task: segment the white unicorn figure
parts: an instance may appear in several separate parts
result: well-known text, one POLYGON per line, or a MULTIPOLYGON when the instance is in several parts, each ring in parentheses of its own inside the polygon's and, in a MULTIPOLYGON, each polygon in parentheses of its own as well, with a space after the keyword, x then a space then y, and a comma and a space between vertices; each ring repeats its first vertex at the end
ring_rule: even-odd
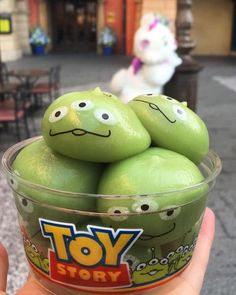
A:
POLYGON ((177 48, 177 43, 173 34, 169 28, 169 23, 167 19, 159 15, 152 13, 150 13, 143 16, 140 27, 136 32, 134 38, 134 57, 130 66, 126 69, 121 69, 116 73, 114 75, 110 83, 110 91, 119 96, 122 101, 127 102, 131 100, 138 95, 152 93, 161 95, 163 87, 171 78, 174 73, 176 66, 180 65, 182 61, 175 52, 177 48))

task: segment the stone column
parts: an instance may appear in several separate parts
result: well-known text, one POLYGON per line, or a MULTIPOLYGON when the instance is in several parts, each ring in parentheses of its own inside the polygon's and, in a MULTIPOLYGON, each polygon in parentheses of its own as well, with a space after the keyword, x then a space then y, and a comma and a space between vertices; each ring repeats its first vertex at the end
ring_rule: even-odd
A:
POLYGON ((197 99, 197 95, 198 73, 202 68, 195 59, 191 56, 191 52, 194 48, 195 44, 190 35, 193 21, 192 13, 191 9, 192 5, 192 0, 177 0, 177 6, 176 29, 176 36, 178 44, 178 48, 177 51, 182 60, 183 61, 181 65, 177 67, 175 73, 170 81, 165 85, 164 90, 165 94, 181 101, 187 101, 188 105, 192 110, 196 110, 197 99))
POLYGON ((104 26, 104 8, 105 0, 98 0, 97 3, 97 52, 98 54, 102 54, 102 46, 99 44, 98 43, 100 33, 104 26))
POLYGON ((17 41, 21 49, 22 53, 23 54, 27 54, 31 53, 29 42, 29 27, 28 22, 29 24, 28 17, 28 13, 29 15, 27 1, 25 0, 17 0, 15 5, 16 25, 15 25, 17 29, 17 41))

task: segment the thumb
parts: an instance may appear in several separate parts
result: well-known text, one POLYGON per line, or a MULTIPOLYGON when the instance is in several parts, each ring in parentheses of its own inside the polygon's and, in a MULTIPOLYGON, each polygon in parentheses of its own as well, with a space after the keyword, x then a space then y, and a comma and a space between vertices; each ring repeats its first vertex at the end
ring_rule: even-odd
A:
POLYGON ((8 255, 6 250, 0 241, 0 295, 4 294, 5 290, 6 292, 7 276, 9 264, 8 261, 8 255))

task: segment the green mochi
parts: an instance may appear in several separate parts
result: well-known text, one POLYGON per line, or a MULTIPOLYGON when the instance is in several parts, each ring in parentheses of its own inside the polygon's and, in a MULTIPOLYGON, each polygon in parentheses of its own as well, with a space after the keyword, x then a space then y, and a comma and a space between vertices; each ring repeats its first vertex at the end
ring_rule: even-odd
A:
POLYGON ((12 169, 16 177, 10 181, 14 191, 16 205, 21 218, 28 224, 27 229, 29 237, 40 231, 38 218, 42 218, 51 219, 56 221, 69 222, 77 222, 83 220, 85 217, 69 211, 64 211, 64 208, 82 211, 95 211, 95 202, 94 198, 82 194, 85 193, 95 193, 102 168, 101 164, 80 161, 66 157, 55 152, 48 147, 43 139, 39 139, 22 149, 17 156, 12 165, 12 169), (33 184, 37 184, 52 189, 52 190, 41 189, 27 184, 17 178, 17 175, 23 179, 29 181, 33 184), (83 193, 79 195, 70 196, 53 190, 54 189, 63 191, 83 193), (49 208, 48 205, 55 206, 49 208))
POLYGON ((160 147, 172 150, 184 155, 197 164, 201 162, 204 156, 208 153, 209 147, 209 138, 208 131, 206 126, 200 117, 186 106, 186 102, 181 103, 174 99, 164 95, 140 95, 128 103, 135 112, 149 133, 154 144, 160 147))
MULTIPOLYGON (((202 182, 204 178, 197 166, 187 158, 175 152, 159 148, 152 147, 142 153, 116 163, 110 164, 103 174, 99 183, 98 193, 102 195, 97 202, 98 212, 107 213, 107 217, 103 217, 104 224, 117 228, 140 228, 144 230, 137 242, 141 244, 155 247, 166 243, 173 242, 181 237, 194 227, 201 217, 205 209, 208 190, 208 185, 204 184, 194 187, 194 185, 202 182), (117 195, 116 199, 109 195, 117 195), (190 190, 186 188, 193 186, 190 190)), ((174 244, 178 244, 177 240, 174 244)))
POLYGON ((48 108, 45 113, 42 123, 42 130, 44 138, 48 145, 53 149, 66 156, 86 161, 99 162, 112 162, 123 159, 141 152, 148 148, 151 141, 149 133, 145 129, 136 115, 130 107, 122 102, 110 93, 102 92, 98 87, 94 90, 68 93, 55 100, 48 108))

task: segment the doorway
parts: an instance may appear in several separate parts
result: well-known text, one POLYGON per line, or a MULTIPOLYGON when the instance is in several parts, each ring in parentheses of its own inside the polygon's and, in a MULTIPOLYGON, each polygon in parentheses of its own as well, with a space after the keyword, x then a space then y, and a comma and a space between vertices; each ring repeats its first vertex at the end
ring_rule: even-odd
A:
POLYGON ((52 28, 52 36, 53 50, 58 52, 78 52, 82 53, 89 52, 96 52, 97 36, 97 0, 58 0, 56 1, 50 1, 52 28))

